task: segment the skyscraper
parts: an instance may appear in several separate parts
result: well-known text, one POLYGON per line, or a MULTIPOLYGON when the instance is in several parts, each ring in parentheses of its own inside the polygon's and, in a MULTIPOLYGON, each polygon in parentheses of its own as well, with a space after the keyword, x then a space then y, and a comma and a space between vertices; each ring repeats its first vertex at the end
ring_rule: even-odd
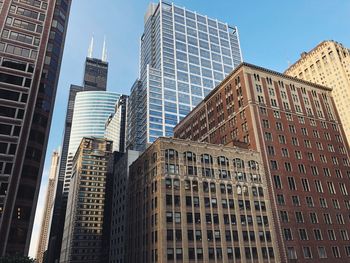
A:
POLYGON ((75 100, 77 93, 83 91, 106 91, 107 86, 108 68, 108 62, 105 60, 106 56, 104 55, 102 59, 93 58, 93 40, 92 38, 87 58, 85 62, 84 74, 81 86, 75 85, 71 85, 69 92, 66 114, 65 124, 63 136, 62 148, 58 180, 55 201, 55 205, 53 213, 52 222, 53 227, 51 229, 48 250, 49 250, 48 257, 48 261, 52 262, 59 257, 61 249, 61 243, 63 231, 63 226, 65 218, 65 214, 67 195, 62 196, 68 154, 68 150, 71 132, 75 100))
POLYGON ((106 123, 105 130, 105 138, 109 140, 113 141, 113 152, 116 151, 121 152, 125 152, 126 146, 125 146, 127 126, 127 112, 128 96, 122 94, 115 106, 115 110, 114 114, 110 115, 106 123))
POLYGON ((83 137, 89 137, 104 138, 105 132, 105 123, 109 116, 114 113, 116 104, 121 95, 116 93, 103 91, 86 91, 82 92, 78 92, 76 96, 72 124, 71 133, 68 150, 68 155, 63 190, 63 197, 68 195, 72 169, 72 161, 74 156, 83 137))
MULTIPOLYGON (((221 22, 165 2, 161 1, 157 4, 151 4, 146 12, 144 30, 141 40, 140 74, 139 78, 141 87, 133 88, 139 95, 134 97, 139 103, 136 107, 130 106, 129 116, 139 115, 135 118, 129 118, 130 122, 139 122, 130 125, 135 128, 129 132, 138 130, 139 134, 135 136, 128 136, 129 140, 127 145, 133 147, 137 150, 144 150, 147 144, 152 142, 159 136, 171 136, 173 127, 189 112, 236 66, 242 61, 237 28, 221 22)), ((134 96, 131 96, 129 104, 136 104, 133 100, 134 96)))
POLYGON ((113 142, 102 138, 86 138, 84 137, 78 147, 73 160, 73 166, 71 182, 67 206, 66 217, 62 242, 60 261, 66 263, 77 262, 100 262, 102 251, 103 214, 104 210, 107 165, 109 157, 112 153, 113 142))
POLYGON ((49 179, 48 183, 47 192, 44 208, 44 215, 42 221, 41 227, 40 236, 36 259, 38 263, 44 262, 44 254, 47 249, 48 241, 50 232, 52 215, 54 204, 56 190, 58 171, 59 173, 59 165, 60 155, 58 151, 54 151, 52 155, 51 164, 49 175, 49 179))
POLYGON ((332 96, 330 88, 302 80, 243 62, 195 109, 181 122, 174 129, 175 137, 218 144, 233 145, 239 142, 261 153, 267 177, 268 191, 273 204, 272 209, 277 230, 278 244, 281 256, 281 262, 348 262, 350 257, 349 235, 350 231, 350 220, 349 216, 350 202, 349 194, 350 188, 350 174, 349 147, 332 96))
POLYGON ((0 69, 0 185, 0 255, 17 253, 22 254, 27 254, 31 235, 45 154, 55 98, 62 57, 71 2, 70 0, 34 1, 21 1, 9 0, 0 2, 0 24, 1 32, 0 51, 2 59, 0 69))
POLYGON ((350 141, 350 108, 349 104, 350 96, 350 50, 339 43, 334 41, 324 41, 308 52, 303 52, 300 59, 288 68, 285 73, 291 76, 326 86, 332 88, 332 93, 348 141, 350 141))

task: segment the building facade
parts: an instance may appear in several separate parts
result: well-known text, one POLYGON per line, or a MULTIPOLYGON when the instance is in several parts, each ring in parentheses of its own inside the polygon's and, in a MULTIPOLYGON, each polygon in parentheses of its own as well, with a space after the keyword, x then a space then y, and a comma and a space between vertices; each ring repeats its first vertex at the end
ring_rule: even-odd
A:
POLYGON ((51 225, 51 222, 54 205, 55 195, 56 193, 57 179, 59 171, 60 155, 58 151, 54 151, 52 155, 51 164, 49 175, 49 178, 46 198, 44 208, 44 213, 41 225, 40 236, 38 247, 37 251, 36 262, 40 263, 44 262, 44 254, 47 249, 51 225))
POLYGON ((127 211, 128 203, 127 203, 129 192, 128 193, 129 173, 129 167, 139 156, 140 152, 131 150, 127 150, 125 153, 117 152, 113 152, 113 154, 109 161, 107 173, 106 200, 104 215, 104 230, 103 228, 105 244, 104 243, 105 254, 103 257, 103 262, 118 263, 126 262, 127 238, 127 211))
POLYGON ((24 1, 10 0, 0 2, 0 28, 1 32, 0 51, 1 60, 0 71, 0 224, 0 255, 17 253, 22 254, 28 253, 42 171, 58 81, 71 2, 70 0, 36 1, 24 1))
POLYGON ((349 239, 350 225, 350 199, 349 195, 350 185, 349 147, 331 94, 331 89, 246 63, 243 63, 235 70, 192 112, 174 128, 175 137, 218 144, 231 145, 236 142, 245 143, 247 147, 261 153, 267 176, 268 191, 273 202, 272 208, 278 232, 278 241, 282 262, 342 262, 349 261, 350 255, 349 239))
POLYGON ((261 158, 259 153, 247 149, 229 147, 169 138, 158 138, 130 167, 129 186, 127 258, 125 262, 280 262, 264 171, 261 158))
POLYGON ((66 170, 63 188, 63 195, 68 195, 70 181, 72 169, 72 161, 76 151, 83 137, 89 137, 104 138, 105 132, 105 123, 109 116, 114 113, 116 104, 121 95, 116 93, 103 91, 86 91, 77 93, 75 100, 73 118, 67 158, 66 170))
POLYGON ((84 90, 94 90, 105 91, 107 87, 108 67, 108 62, 104 59, 106 58, 99 59, 91 57, 88 57, 85 62, 85 68, 84 73, 83 84, 84 90))
POLYGON ((73 160, 73 167, 65 221, 60 260, 60 262, 100 262, 102 250, 103 213, 104 209, 106 180, 107 164, 112 151, 113 143, 105 139, 93 138, 88 138, 84 137, 81 141, 73 160))
POLYGON ((350 109, 349 105, 350 95, 350 50, 339 43, 334 41, 323 41, 308 53, 303 52, 300 59, 286 70, 285 74, 298 78, 323 85, 332 88, 332 94, 346 135, 349 142, 350 138, 350 109))
POLYGON ((137 98, 140 102, 139 122, 131 125, 138 125, 140 134, 136 136, 129 136, 130 141, 127 145, 135 145, 141 148, 135 150, 144 150, 146 146, 160 136, 171 136, 173 127, 184 117, 236 66, 242 61, 237 28, 221 22, 176 6, 161 0, 158 4, 151 4, 146 12, 144 30, 141 41, 140 74, 139 78, 141 85, 137 98))
POLYGON ((125 152, 126 146, 127 119, 128 96, 122 94, 115 106, 115 110, 114 114, 108 117, 105 127, 105 138, 109 139, 109 140, 113 141, 113 151, 125 152))
POLYGON ((83 76, 82 86, 75 85, 71 85, 69 92, 63 136, 61 156, 60 161, 59 172, 56 195, 55 198, 55 203, 52 220, 52 225, 55 226, 51 228, 49 245, 48 248, 48 262, 53 262, 59 258, 61 249, 61 244, 64 224, 67 195, 62 196, 68 153, 69 144, 71 132, 76 93, 84 91, 92 91, 97 90, 102 91, 106 91, 107 86, 108 62, 101 59, 93 58, 92 53, 93 45, 91 45, 89 52, 90 53, 85 62, 84 77, 83 76), (101 74, 98 76, 95 74, 101 74))

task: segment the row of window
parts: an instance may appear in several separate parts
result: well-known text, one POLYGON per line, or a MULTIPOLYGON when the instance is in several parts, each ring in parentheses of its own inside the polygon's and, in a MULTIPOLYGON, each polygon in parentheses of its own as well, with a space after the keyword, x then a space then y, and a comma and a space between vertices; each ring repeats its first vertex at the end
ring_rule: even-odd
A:
MULTIPOLYGON (((168 195, 167 193, 166 198, 166 205, 169 206, 181 206, 181 197, 178 195, 168 195)), ((185 198, 185 202, 186 206, 190 207, 194 206, 195 207, 200 207, 200 198, 197 196, 186 196, 185 198)), ((217 198, 213 197, 209 198, 210 197, 204 197, 204 207, 209 207, 216 208, 218 207, 218 203, 217 198)), ((221 199, 221 204, 222 208, 229 208, 234 209, 235 205, 234 204, 234 199, 228 199, 228 200, 225 198, 221 199)), ((238 206, 240 210, 244 210, 245 209, 250 210, 251 208, 251 204, 249 200, 244 201, 242 200, 238 200, 238 206)), ((260 211, 266 211, 266 208, 265 201, 254 201, 254 204, 255 210, 260 211)))
MULTIPOLYGON (((263 216, 257 215, 255 218, 251 215, 240 215, 239 217, 233 214, 223 214, 223 223, 226 225, 232 224, 231 225, 241 224, 243 226, 249 225, 253 225, 254 220, 258 226, 269 226, 269 221, 267 216, 263 216)), ((200 224, 202 219, 208 224, 212 224, 216 225, 220 224, 219 214, 213 213, 214 214, 208 213, 202 215, 199 213, 186 212, 186 222, 189 224, 195 223, 196 224, 200 224)), ((181 212, 176 212, 166 211, 166 223, 170 223, 181 224, 181 212)))
MULTIPOLYGON (((295 260, 299 259, 298 258, 296 249, 293 247, 287 247, 287 255, 288 259, 295 260)), ((302 247, 303 257, 307 259, 315 258, 310 247, 302 247)), ((329 258, 325 247, 319 246, 321 247, 317 247, 317 253, 319 258, 329 258)), ((333 258, 341 258, 341 255, 340 250, 338 246, 332 246, 331 249, 331 253, 333 258)), ((350 257, 350 246, 345 246, 344 248, 346 257, 350 257)))
MULTIPOLYGON (((202 182, 202 189, 204 193, 212 192, 210 193, 216 193, 217 189, 217 185, 220 189, 220 192, 223 193, 233 194, 235 188, 237 194, 240 195, 248 196, 249 194, 249 187, 246 185, 239 185, 233 186, 230 184, 222 184, 224 183, 219 184, 212 182, 202 182)), ((180 181, 181 180, 177 179, 166 178, 165 181, 165 187, 168 189, 180 190, 180 181)), ((198 182, 199 181, 193 180, 185 180, 184 183, 184 189, 187 190, 191 190, 191 188, 193 192, 198 192, 199 187, 198 182)), ((252 186, 251 189, 251 194, 256 197, 258 196, 262 197, 264 196, 264 192, 262 187, 252 186)))
MULTIPOLYGON (((219 260, 223 260, 223 253, 222 248, 218 247, 214 248, 209 246, 207 256, 203 256, 203 248, 188 248, 188 256, 190 260, 195 260, 193 259, 202 260, 206 258, 210 260, 214 259, 219 260)), ((182 248, 167 248, 167 260, 171 261, 175 259, 178 261, 183 259, 183 255, 182 248)), ((258 259, 258 247, 244 247, 244 255, 246 259, 258 259)), ((228 259, 241 259, 242 256, 240 248, 236 248, 228 247, 227 250, 227 255, 228 259)), ((264 247, 260 249, 264 259, 274 258, 274 253, 272 247, 264 247)), ((155 257, 155 261, 157 261, 157 257, 155 257)))
MULTIPOLYGON (((311 190, 311 186, 310 188, 309 180, 306 178, 301 178, 300 182, 301 182, 302 187, 303 191, 308 192, 312 191, 311 190)), ((289 190, 297 190, 297 185, 294 177, 288 176, 287 178, 289 190)), ((333 195, 337 195, 336 188, 333 182, 329 181, 323 183, 327 185, 328 192, 333 195)), ((278 174, 273 176, 274 182, 274 186, 278 189, 283 189, 282 184, 281 178, 278 174)), ((316 192, 320 193, 324 193, 322 181, 318 180, 314 180, 314 183, 316 192)), ((348 196, 348 192, 346 184, 342 183, 338 183, 341 195, 348 196)))

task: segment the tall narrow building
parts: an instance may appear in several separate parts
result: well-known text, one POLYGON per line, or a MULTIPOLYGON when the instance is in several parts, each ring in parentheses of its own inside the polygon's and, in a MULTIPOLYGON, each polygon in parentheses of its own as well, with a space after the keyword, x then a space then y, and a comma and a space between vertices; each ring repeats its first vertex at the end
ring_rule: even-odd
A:
POLYGON ((58 174, 59 170, 59 165, 60 155, 58 151, 54 151, 52 155, 50 171, 46 197, 44 207, 44 213, 41 225, 40 236, 38 243, 38 247, 36 259, 36 262, 40 263, 44 262, 44 255, 48 245, 48 240, 50 232, 52 215, 53 210, 56 191, 57 179, 58 174))
POLYGON ((137 96, 130 96, 130 104, 136 106, 130 106, 129 116, 138 116, 129 119, 133 128, 130 132, 139 131, 135 136, 128 136, 128 146, 138 150, 144 150, 146 146, 160 136, 171 136, 173 127, 184 117, 236 66, 242 61, 237 28, 207 17, 163 1, 156 4, 150 4, 145 16, 144 32, 141 38, 140 74, 139 78, 141 86, 137 88, 133 87, 133 92, 138 92, 137 96), (138 102, 133 101, 134 97, 138 102))
POLYGON ((113 142, 108 140, 95 138, 86 138, 84 137, 79 145, 73 160, 73 167, 65 223, 61 251, 60 262, 64 263, 83 262, 100 262, 102 253, 102 242, 103 216, 105 199, 106 177, 108 160, 112 152, 113 142))
POLYGON ((348 141, 350 141, 350 108, 349 104, 350 96, 350 49, 335 41, 324 41, 308 52, 303 52, 300 59, 288 68, 285 73, 291 76, 326 86, 332 88, 332 92, 341 121, 348 141))
POLYGON ((330 88, 302 80, 243 62, 200 104, 181 122, 174 129, 175 137, 226 145, 244 144, 249 148, 261 153, 267 177, 268 190, 272 204, 272 210, 277 229, 278 245, 281 256, 281 262, 333 262, 348 262, 350 258, 350 220, 349 216, 350 206, 350 174, 349 147, 332 96, 330 88))
POLYGON ((115 112, 109 116, 105 125, 105 138, 109 140, 113 141, 113 151, 121 152, 125 152, 126 147, 125 142, 126 142, 127 120, 127 113, 128 95, 121 95, 115 106, 115 112))
POLYGON ((1 36, 0 47, 1 62, 0 67, 0 256, 6 254, 24 254, 28 253, 44 161, 51 121, 64 46, 70 8, 71 0, 31 1, 6 0, 0 2, 0 32, 1 36))
POLYGON ((48 249, 48 261, 53 262, 59 258, 61 248, 61 244, 65 214, 67 195, 62 196, 68 153, 69 144, 71 133, 76 94, 83 91, 106 91, 107 86, 108 66, 108 62, 103 59, 93 58, 93 39, 92 39, 89 50, 88 56, 85 62, 84 74, 81 86, 77 85, 71 85, 69 92, 63 136, 62 148, 59 171, 56 195, 55 200, 55 204, 52 221, 52 226, 50 234, 50 239, 48 249))

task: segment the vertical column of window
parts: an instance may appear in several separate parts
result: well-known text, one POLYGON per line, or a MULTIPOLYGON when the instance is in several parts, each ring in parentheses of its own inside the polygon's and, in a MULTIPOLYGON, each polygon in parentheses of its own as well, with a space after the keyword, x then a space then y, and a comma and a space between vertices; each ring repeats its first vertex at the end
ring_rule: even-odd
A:
POLYGON ((231 32, 229 31, 230 36, 230 40, 232 56, 233 66, 234 68, 238 66, 242 61, 242 57, 240 47, 239 39, 239 35, 237 27, 232 28, 230 27, 229 26, 229 30, 233 30, 231 32))
MULTIPOLYGON (((210 59, 210 58, 209 48, 204 54, 201 50, 199 64, 201 68, 201 73, 203 88, 203 94, 204 96, 208 95, 214 86, 213 81, 213 74, 210 62, 207 61, 209 60, 204 60, 204 55, 205 57, 208 53, 207 58, 210 59), (205 66, 206 68, 203 67, 205 66)), ((208 27, 207 18, 203 16, 197 14, 197 25, 199 38, 204 38, 206 34, 206 37, 209 44, 210 42, 210 38, 208 34, 208 27)), ((198 50, 197 48, 197 52, 198 54, 198 50)))

